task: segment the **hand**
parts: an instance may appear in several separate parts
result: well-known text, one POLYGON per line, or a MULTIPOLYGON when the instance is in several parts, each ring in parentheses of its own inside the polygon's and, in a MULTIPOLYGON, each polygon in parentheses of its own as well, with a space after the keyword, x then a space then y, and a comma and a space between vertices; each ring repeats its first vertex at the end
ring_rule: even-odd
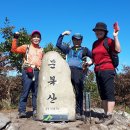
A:
POLYGON ((15 32, 14 34, 14 38, 18 39, 20 34, 19 32, 15 32))
POLYGON ((71 33, 71 31, 65 31, 61 34, 64 35, 70 35, 71 33))
POLYGON ((88 70, 88 66, 89 67, 87 62, 83 62, 82 66, 83 72, 86 72, 88 70))
POLYGON ((114 28, 113 36, 116 37, 118 36, 118 32, 120 31, 115 32, 115 30, 114 28))
POLYGON ((83 70, 84 70, 88 67, 88 63, 83 61, 82 66, 83 70))

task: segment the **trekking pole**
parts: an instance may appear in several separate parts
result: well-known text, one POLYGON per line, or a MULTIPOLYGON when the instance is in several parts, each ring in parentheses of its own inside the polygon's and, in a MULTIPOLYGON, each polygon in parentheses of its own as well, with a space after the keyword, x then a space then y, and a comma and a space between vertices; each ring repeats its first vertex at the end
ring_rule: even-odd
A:
POLYGON ((88 95, 89 107, 89 113, 90 123, 91 125, 91 93, 90 91, 88 95))
MULTIPOLYGON (((86 92, 85 90, 83 96, 84 94, 84 105, 85 111, 84 113, 85 117, 84 122, 86 125, 87 119, 87 109, 86 96, 86 92)), ((85 87, 87 76, 87 71, 85 76, 84 74, 85 78, 84 76, 84 83, 83 81, 84 87, 85 87)))
POLYGON ((91 125, 91 99, 90 92, 86 92, 86 108, 88 112, 89 110, 89 115, 90 123, 91 125))
POLYGON ((85 118, 84 122, 86 125, 87 120, 87 116, 86 115, 87 115, 87 111, 86 102, 86 92, 84 92, 84 98, 85 110, 84 114, 85 114, 85 118))
MULTIPOLYGON (((84 119, 84 123, 86 124, 87 121, 87 100, 86 99, 87 99, 86 91, 84 91, 84 108, 85 108, 85 112, 84 111, 85 119, 84 119)), ((84 75, 85 77, 84 77, 84 81, 83 84, 84 84, 84 88, 85 88, 86 85, 87 73, 88 72, 88 69, 85 68, 84 71, 85 75, 84 75)), ((85 57, 85 60, 86 60, 86 57, 85 57)), ((85 90, 85 89, 84 89, 85 90)))

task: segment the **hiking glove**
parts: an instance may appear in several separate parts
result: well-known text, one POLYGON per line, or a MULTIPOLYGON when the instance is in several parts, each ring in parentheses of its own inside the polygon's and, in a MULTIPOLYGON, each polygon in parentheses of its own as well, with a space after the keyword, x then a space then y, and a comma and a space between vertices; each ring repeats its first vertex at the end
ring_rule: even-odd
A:
POLYGON ((19 32, 15 32, 14 34, 14 38, 17 39, 19 38, 19 32))
POLYGON ((64 35, 70 35, 72 33, 69 31, 65 31, 61 34, 64 35))

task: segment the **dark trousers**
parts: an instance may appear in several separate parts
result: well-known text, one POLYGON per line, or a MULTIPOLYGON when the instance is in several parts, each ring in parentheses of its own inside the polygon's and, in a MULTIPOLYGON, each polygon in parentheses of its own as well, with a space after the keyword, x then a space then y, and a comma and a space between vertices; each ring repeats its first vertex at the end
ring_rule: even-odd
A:
POLYGON ((83 71, 82 69, 79 69, 75 67, 70 67, 71 71, 71 81, 74 88, 76 99, 76 113, 79 113, 81 116, 83 113, 83 85, 84 87, 83 83, 84 79, 83 80, 84 76, 83 71))
POLYGON ((101 99, 102 100, 111 101, 115 101, 115 93, 114 95, 115 89, 114 84, 115 70, 106 70, 102 71, 96 72, 96 79, 98 87, 99 92, 101 99))
POLYGON ((22 70, 22 82, 23 86, 20 98, 19 105, 19 110, 18 108, 19 112, 26 112, 26 107, 28 96, 31 90, 32 94, 32 101, 33 111, 36 110, 36 103, 37 95, 38 83, 38 79, 39 71, 34 71, 35 79, 35 81, 31 81, 33 80, 29 78, 25 71, 26 70, 22 70))

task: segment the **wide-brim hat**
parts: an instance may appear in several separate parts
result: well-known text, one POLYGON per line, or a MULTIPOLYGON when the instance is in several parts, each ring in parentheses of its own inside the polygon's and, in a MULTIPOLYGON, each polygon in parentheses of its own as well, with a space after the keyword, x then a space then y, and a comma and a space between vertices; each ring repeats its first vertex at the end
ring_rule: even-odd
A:
POLYGON ((106 24, 102 22, 98 22, 93 30, 95 32, 97 30, 102 30, 108 32, 107 27, 107 25, 106 24))

